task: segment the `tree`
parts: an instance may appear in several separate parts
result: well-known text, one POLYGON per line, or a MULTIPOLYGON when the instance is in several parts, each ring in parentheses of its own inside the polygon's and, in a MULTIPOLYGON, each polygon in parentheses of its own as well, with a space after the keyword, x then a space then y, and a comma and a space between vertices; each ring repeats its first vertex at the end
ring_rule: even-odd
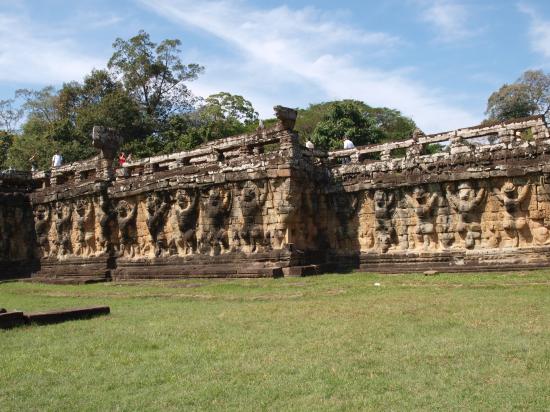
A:
POLYGON ((23 108, 14 106, 15 102, 15 99, 7 99, 5 100, 0 100, 0 129, 6 132, 11 134, 15 133, 18 124, 22 117, 24 113, 23 108))
POLYGON ((415 123, 412 119, 402 115, 400 111, 383 107, 384 108, 375 108, 369 107, 367 111, 375 120, 376 127, 381 131, 382 135, 381 141, 393 141, 402 140, 410 138, 417 125, 415 123))
POLYGON ((126 90, 140 105, 151 124, 153 131, 159 131, 171 114, 190 111, 193 106, 193 98, 191 92, 184 83, 196 79, 205 68, 197 64, 183 64, 179 57, 181 41, 176 39, 167 39, 158 44, 151 41, 149 34, 142 30, 135 36, 126 41, 118 37, 113 44, 115 51, 107 64, 115 79, 122 81, 126 90))
POLYGON ((545 73, 540 70, 535 71, 526 71, 515 83, 503 85, 499 90, 492 93, 488 100, 486 113, 489 121, 502 121, 539 114, 548 115, 550 107, 550 75, 545 73))
POLYGON ((318 123, 327 117, 332 107, 335 102, 322 102, 324 103, 311 104, 305 109, 298 109, 298 115, 295 126, 295 130, 299 133, 300 137, 303 141, 310 140, 313 133, 318 123))
POLYGON ((14 136, 10 133, 0 129, 0 170, 7 168, 7 159, 8 151, 12 145, 14 136))
POLYGON ((247 125, 256 122, 258 119, 258 114, 255 110, 251 102, 247 100, 242 96, 238 95, 233 95, 226 92, 221 92, 208 96, 205 100, 205 115, 210 116, 213 121, 223 120, 230 121, 237 121, 247 125))
MULTIPOLYGON (((333 101, 316 104, 310 104, 308 108, 298 110, 298 117, 295 128, 303 141, 309 139, 315 142, 320 136, 312 137, 316 132, 317 127, 326 127, 326 121, 332 117, 334 120, 334 114, 335 110, 342 115, 341 106, 350 106, 356 109, 354 112, 358 112, 360 116, 367 120, 364 126, 368 127, 371 138, 375 137, 375 141, 371 139, 369 141, 373 143, 387 141, 403 140, 410 137, 416 126, 415 122, 411 119, 402 115, 398 110, 391 109, 383 107, 371 107, 363 102, 352 100, 344 100, 340 101, 333 101)), ((342 136, 330 137, 331 143, 326 146, 322 141, 317 142, 319 148, 341 148, 341 139, 342 136)), ((361 136, 357 141, 353 140, 357 144, 366 144, 361 136)))
POLYGON ((318 123, 311 137, 312 142, 319 148, 327 149, 342 149, 342 138, 346 137, 353 141, 356 145, 362 145, 376 143, 380 141, 383 135, 376 126, 375 119, 368 114, 367 107, 363 102, 351 100, 346 100, 334 103, 325 118, 318 123))
POLYGON ((546 115, 550 110, 550 74, 546 74, 541 70, 530 70, 523 73, 518 82, 527 86, 528 93, 531 101, 536 108, 534 114, 542 114, 546 115))
POLYGON ((33 155, 39 169, 49 169, 50 165, 50 161, 55 151, 57 145, 50 135, 44 132, 44 126, 42 120, 37 118, 30 118, 23 126, 21 134, 13 136, 13 141, 8 150, 5 165, 20 170, 29 170, 31 165, 29 160, 33 155))
POLYGON ((197 110, 196 115, 198 118, 196 123, 202 136, 202 140, 205 142, 245 132, 251 129, 248 126, 255 124, 258 119, 258 114, 254 109, 252 103, 239 95, 235 95, 225 92, 221 92, 216 94, 208 96, 205 100, 205 104, 197 110))

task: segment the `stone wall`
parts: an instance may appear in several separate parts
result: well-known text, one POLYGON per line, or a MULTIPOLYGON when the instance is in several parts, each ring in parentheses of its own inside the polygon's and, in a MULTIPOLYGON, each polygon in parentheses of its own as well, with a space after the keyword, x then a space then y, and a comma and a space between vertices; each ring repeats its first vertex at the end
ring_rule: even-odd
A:
POLYGON ((304 148, 293 131, 296 111, 277 107, 278 125, 206 144, 196 150, 155 157, 126 164, 124 168, 112 169, 117 137, 102 129, 94 131, 94 144, 102 153, 92 160, 2 182, 2 259, 11 264, 18 262, 19 271, 10 270, 9 276, 20 275, 22 268, 34 276, 46 279, 67 278, 87 280, 197 276, 272 276, 312 274, 320 271, 357 269, 382 271, 467 270, 537 267, 550 264, 550 188, 547 184, 550 137, 542 116, 491 126, 470 128, 427 136, 418 131, 408 140, 328 153, 304 148), (444 143, 442 153, 424 154, 429 144, 444 143), (25 228, 14 233, 13 226, 25 228))
MULTIPOLYGON (((33 210, 28 195, 33 191, 32 180, 30 173, 9 170, 0 172, 0 279, 8 279, 27 275, 37 269, 34 253, 36 245, 35 229, 33 225, 33 210)), ((40 226, 37 230, 40 234, 40 226)))

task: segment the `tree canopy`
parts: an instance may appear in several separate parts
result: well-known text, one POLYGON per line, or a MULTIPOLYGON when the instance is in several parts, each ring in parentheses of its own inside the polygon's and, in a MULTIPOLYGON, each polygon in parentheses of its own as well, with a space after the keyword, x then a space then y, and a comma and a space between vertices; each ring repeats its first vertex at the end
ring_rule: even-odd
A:
MULTIPOLYGON (((113 43, 113 52, 104 69, 94 69, 80 81, 68 81, 58 89, 51 86, 38 90, 18 90, 14 98, 0 101, 0 168, 11 167, 28 170, 31 166, 31 157, 38 168, 48 168, 54 151, 59 149, 67 163, 91 157, 98 152, 90 145, 90 133, 95 124, 115 129, 125 140, 122 149, 137 158, 181 150, 190 150, 208 141, 255 130, 259 124, 259 115, 249 100, 242 96, 221 92, 202 98, 193 95, 187 84, 204 73, 204 68, 196 63, 183 64, 179 39, 167 39, 156 44, 145 31, 141 32, 127 40, 119 38, 113 43)), ((356 100, 342 100, 310 105, 307 109, 300 109, 296 129, 304 140, 311 138, 319 148, 332 149, 341 148, 341 137, 349 137, 357 145, 407 138, 415 128, 414 122, 396 110, 385 108, 375 108, 356 100)), ((277 119, 264 119, 265 126, 274 123, 277 119)))
POLYGON ((539 114, 548 115, 550 108, 550 74, 546 74, 541 70, 528 70, 515 82, 511 84, 505 84, 496 91, 492 93, 488 99, 486 112, 489 121, 502 121, 539 114))
POLYGON ((416 126, 413 120, 404 116, 397 110, 385 108, 374 108, 361 101, 353 100, 342 100, 310 105, 307 109, 300 109, 296 125, 296 129, 301 135, 304 140, 310 139, 318 148, 327 149, 342 149, 342 138, 347 137, 357 145, 371 144, 393 140, 400 140, 410 137, 416 126))
POLYGON ((194 80, 204 71, 203 67, 197 64, 183 64, 179 56, 181 41, 177 39, 166 39, 158 44, 151 41, 149 34, 142 30, 135 36, 126 41, 118 37, 113 44, 114 52, 107 65, 115 79, 122 81, 126 92, 138 102, 155 132, 159 130, 171 114, 189 111, 193 108, 193 95, 184 82, 194 80))

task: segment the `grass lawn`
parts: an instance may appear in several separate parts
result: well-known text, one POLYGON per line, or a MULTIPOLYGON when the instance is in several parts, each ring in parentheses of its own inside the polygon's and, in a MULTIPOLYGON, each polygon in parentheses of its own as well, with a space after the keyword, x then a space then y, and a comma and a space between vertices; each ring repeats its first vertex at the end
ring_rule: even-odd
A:
POLYGON ((550 410, 550 271, 509 274, 458 274, 427 277, 420 275, 393 276, 368 274, 332 275, 293 279, 231 280, 194 280, 132 284, 109 284, 65 286, 18 283, 0 283, 0 307, 30 311, 105 304, 112 306, 110 316, 46 326, 30 326, 0 331, 0 411, 50 410, 54 411, 117 410, 435 410, 550 410))

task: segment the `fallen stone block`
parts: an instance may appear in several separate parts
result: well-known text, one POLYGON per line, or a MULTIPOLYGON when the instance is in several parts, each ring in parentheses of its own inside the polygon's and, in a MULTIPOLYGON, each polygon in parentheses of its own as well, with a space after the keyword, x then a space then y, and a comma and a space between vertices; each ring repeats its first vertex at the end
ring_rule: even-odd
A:
POLYGON ((28 321, 24 315, 20 310, 15 312, 4 312, 0 313, 0 329, 6 329, 23 325, 28 321))
POLYGON ((82 308, 63 310, 59 310, 44 312, 31 313, 25 314, 28 322, 41 325, 57 323, 71 320, 84 319, 102 315, 106 315, 110 313, 110 307, 106 306, 100 306, 98 307, 82 308))

